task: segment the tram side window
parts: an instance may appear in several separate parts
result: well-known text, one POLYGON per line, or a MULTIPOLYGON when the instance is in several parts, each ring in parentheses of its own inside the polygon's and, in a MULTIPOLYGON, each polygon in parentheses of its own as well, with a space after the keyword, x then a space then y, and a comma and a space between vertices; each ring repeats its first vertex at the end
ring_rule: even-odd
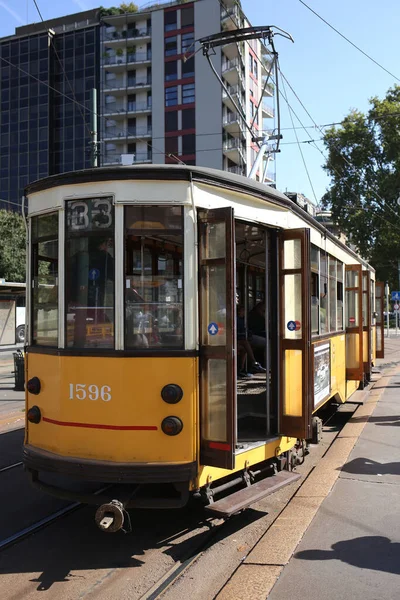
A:
POLYGON ((66 208, 67 223, 66 230, 66 263, 65 278, 66 300, 66 347, 85 348, 114 348, 114 213, 112 198, 93 198, 75 201, 68 201, 66 208))
POLYGON ((183 328, 183 207, 159 206, 126 206, 125 211, 125 345, 126 349, 167 348, 183 348, 184 341, 183 328))
POLYGON ((311 316, 312 334, 319 334, 319 249, 312 245, 311 250, 311 316))
POLYGON ((32 344, 58 347, 58 213, 32 217, 32 344))
POLYGON ((337 294, 336 290, 337 284, 337 261, 333 256, 328 255, 329 287, 329 329, 331 332, 335 332, 337 328, 337 294))
POLYGON ((343 330, 344 326, 344 316, 343 293, 343 263, 337 260, 337 330, 343 330))

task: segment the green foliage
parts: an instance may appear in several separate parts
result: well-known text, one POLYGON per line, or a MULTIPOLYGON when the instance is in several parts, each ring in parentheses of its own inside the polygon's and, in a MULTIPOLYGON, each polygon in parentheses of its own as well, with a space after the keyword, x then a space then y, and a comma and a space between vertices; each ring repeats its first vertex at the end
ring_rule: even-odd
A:
POLYGON ((132 2, 128 3, 121 3, 119 7, 122 13, 136 13, 138 10, 138 6, 132 2))
POLYGON ((331 185, 322 200, 323 206, 332 210, 333 219, 337 222, 340 228, 350 239, 362 256, 371 262, 377 271, 377 279, 384 281, 388 280, 393 289, 398 289, 397 262, 400 258, 400 208, 397 204, 397 200, 400 196, 400 86, 389 89, 383 101, 376 97, 369 100, 371 107, 366 115, 356 110, 352 110, 339 127, 332 127, 326 131, 324 142, 329 154, 324 168, 331 177, 331 185))
POLYGON ((132 2, 128 3, 123 3, 118 7, 112 7, 106 8, 101 5, 99 9, 100 17, 103 17, 123 14, 128 13, 135 13, 139 10, 137 5, 132 2))
POLYGON ((20 214, 4 210, 0 210, 0 278, 4 278, 8 281, 17 282, 26 282, 26 232, 23 218, 20 214))

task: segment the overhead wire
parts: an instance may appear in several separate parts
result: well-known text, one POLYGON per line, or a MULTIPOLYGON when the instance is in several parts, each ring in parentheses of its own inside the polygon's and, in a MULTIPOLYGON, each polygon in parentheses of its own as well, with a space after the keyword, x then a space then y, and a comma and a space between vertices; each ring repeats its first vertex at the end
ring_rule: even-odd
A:
POLYGON ((399 78, 387 69, 381 64, 371 56, 368 54, 348 38, 307 4, 302 0, 298 1, 328 26, 352 46, 356 49, 376 65, 388 74, 395 79, 400 82, 400 78, 399 78))
MULTIPOLYGON (((13 64, 7 59, 1 56, 0 55, 0 60, 7 64, 13 68, 23 73, 44 86, 49 89, 64 97, 74 103, 78 104, 82 107, 87 111, 91 113, 96 114, 94 111, 70 96, 64 93, 42 80, 27 71, 18 65, 13 64)), ((158 151, 162 155, 168 156, 173 159, 180 164, 186 164, 172 153, 168 153, 157 148, 151 144, 145 139, 139 136, 135 136, 135 140, 145 142, 147 146, 158 151)), ((100 118, 108 120, 110 118, 100 114, 100 118)), ((116 129, 120 129, 123 134, 124 130, 117 126, 116 125, 116 129)), ((164 139, 163 137, 158 139, 164 139)))
MULTIPOLYGON (((323 131, 317 124, 293 88, 288 80, 284 75, 280 68, 279 70, 282 78, 288 85, 294 95, 317 129, 320 131, 321 135, 325 135, 323 131)), ((383 204, 382 208, 386 207, 398 218, 399 216, 397 212, 388 204, 385 201, 380 195, 378 191, 373 187, 372 189, 375 195, 383 204)), ((340 156, 347 165, 352 169, 354 169, 354 165, 344 156, 340 148, 333 141, 332 145, 338 152, 340 156)))
MULTIPOLYGON (((294 132, 298 146, 309 183, 313 193, 316 204, 319 206, 319 202, 317 198, 313 184, 311 178, 306 162, 300 143, 298 138, 297 131, 294 129, 294 132)), ((289 103, 287 102, 289 114, 293 128, 294 128, 294 123, 292 112, 292 109, 289 103)), ((283 89, 283 94, 286 100, 287 100, 287 96, 286 92, 285 83, 282 79, 283 89)), ((279 69, 279 62, 278 67, 279 69)))
MULTIPOLYGON (((58 62, 60 65, 65 79, 68 84, 72 94, 74 101, 77 102, 74 90, 68 77, 63 64, 57 51, 57 49, 54 41, 53 36, 48 27, 46 27, 47 32, 50 38, 50 41, 52 46, 58 62)), ((90 136, 92 133, 81 107, 78 102, 77 104, 78 108, 82 117, 83 123, 86 128, 90 136)), ((37 0, 33 0, 35 6, 40 17, 42 22, 45 23, 37 2, 37 0)))

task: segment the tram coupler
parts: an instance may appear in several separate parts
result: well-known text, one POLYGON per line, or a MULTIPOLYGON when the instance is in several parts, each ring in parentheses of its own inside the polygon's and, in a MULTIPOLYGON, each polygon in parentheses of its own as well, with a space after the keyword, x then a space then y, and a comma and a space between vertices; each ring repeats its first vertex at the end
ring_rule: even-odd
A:
POLYGON ((98 527, 103 531, 113 533, 122 530, 125 534, 132 531, 130 519, 129 515, 125 508, 123 503, 115 499, 110 502, 102 505, 97 510, 95 516, 95 521, 98 527), (124 528, 124 523, 127 526, 124 528))

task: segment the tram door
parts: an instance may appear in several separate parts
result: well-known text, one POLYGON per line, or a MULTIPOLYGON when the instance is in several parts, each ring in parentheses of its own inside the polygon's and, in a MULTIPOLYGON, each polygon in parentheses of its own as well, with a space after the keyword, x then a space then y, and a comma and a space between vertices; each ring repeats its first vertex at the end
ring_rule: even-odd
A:
POLYGON ((311 304, 310 281, 310 233, 309 229, 286 230, 280 234, 279 244, 280 248, 279 255, 280 324, 280 432, 285 435, 302 439, 307 439, 311 438, 312 401, 311 346, 311 304))
POLYGON ((362 270, 362 317, 363 339, 363 366, 364 374, 367 380, 370 380, 372 365, 372 337, 371 290, 371 273, 367 270, 362 270))
POLYGON ((376 317, 376 358, 384 358, 384 282, 376 282, 376 288, 375 286, 376 295, 375 299, 376 317))
POLYGON ((199 236, 199 298, 200 320, 200 459, 202 464, 229 469, 234 468, 235 460, 236 430, 236 406, 235 309, 235 270, 234 216, 232 207, 209 210, 198 210, 199 236))
POLYGON ((363 359, 363 323, 362 319, 363 311, 363 305, 362 298, 363 294, 362 273, 362 267, 357 263, 352 265, 346 265, 346 285, 345 289, 346 299, 346 379, 351 380, 363 381, 364 366, 363 359))

